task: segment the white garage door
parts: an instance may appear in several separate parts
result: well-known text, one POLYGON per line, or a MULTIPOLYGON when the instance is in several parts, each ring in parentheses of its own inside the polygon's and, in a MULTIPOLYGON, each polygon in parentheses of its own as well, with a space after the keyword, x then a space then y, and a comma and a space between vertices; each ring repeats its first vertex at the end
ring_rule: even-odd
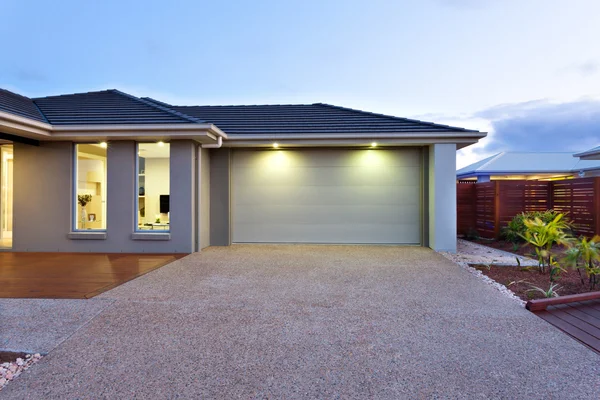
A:
POLYGON ((380 244, 419 244, 421 240, 421 158, 419 149, 408 148, 387 150, 379 149, 340 150, 332 149, 302 150, 237 150, 233 153, 232 172, 232 239, 234 243, 333 243, 380 244))

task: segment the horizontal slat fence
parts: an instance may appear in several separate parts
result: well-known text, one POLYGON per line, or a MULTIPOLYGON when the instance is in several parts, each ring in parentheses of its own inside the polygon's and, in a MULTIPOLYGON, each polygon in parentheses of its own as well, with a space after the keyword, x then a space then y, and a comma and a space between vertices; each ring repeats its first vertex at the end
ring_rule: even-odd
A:
POLYGON ((469 234, 476 231, 479 236, 485 238, 499 238, 502 229, 517 213, 551 209, 568 214, 569 218, 575 222, 577 235, 593 236, 600 233, 600 177, 554 181, 495 181, 484 183, 457 183, 457 229, 459 234, 469 234))

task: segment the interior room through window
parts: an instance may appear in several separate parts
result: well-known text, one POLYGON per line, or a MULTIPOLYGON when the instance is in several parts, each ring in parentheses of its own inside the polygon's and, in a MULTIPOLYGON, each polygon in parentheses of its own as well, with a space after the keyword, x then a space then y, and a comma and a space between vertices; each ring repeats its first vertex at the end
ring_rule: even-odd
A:
POLYGON ((169 231, 170 201, 170 183, 169 179, 170 171, 170 147, 169 143, 157 142, 159 143, 139 143, 138 148, 137 169, 138 167, 137 194, 138 197, 137 224, 137 230, 160 231, 169 231))

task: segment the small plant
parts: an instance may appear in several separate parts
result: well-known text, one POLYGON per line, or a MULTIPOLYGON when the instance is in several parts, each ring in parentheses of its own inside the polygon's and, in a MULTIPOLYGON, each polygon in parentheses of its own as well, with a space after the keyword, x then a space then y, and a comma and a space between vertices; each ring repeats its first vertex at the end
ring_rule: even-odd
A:
POLYGON ((564 218, 564 214, 558 214, 552 221, 544 222, 541 218, 537 217, 534 219, 525 219, 524 222, 526 229, 525 233, 520 235, 525 241, 534 247, 535 253, 538 259, 538 264, 540 273, 550 272, 552 281, 559 274, 562 269, 551 252, 554 245, 562 245, 569 246, 573 239, 567 234, 566 230, 570 229, 570 225, 564 218))
POLYGON ((555 283, 551 283, 549 289, 545 290, 539 287, 531 285, 531 289, 527 290, 527 293, 532 292, 538 292, 542 294, 546 298, 560 297, 557 291, 562 288, 555 283))
POLYGON ((469 230, 465 233, 464 238, 467 240, 472 241, 479 240, 480 238, 480 236, 477 230, 473 228, 469 228, 469 230))
MULTIPOLYGON (((554 220, 560 213, 551 209, 549 210, 543 211, 523 212, 514 216, 510 222, 501 231, 501 235, 504 240, 513 244, 515 248, 519 248, 516 245, 523 242, 522 234, 523 236, 527 229, 525 222, 527 220, 534 220, 538 217, 543 223, 548 223, 554 220)), ((569 221, 564 214, 562 220, 565 226, 564 230, 568 232, 572 231, 573 227, 573 223, 569 221)))
POLYGON ((85 207, 88 203, 92 201, 92 195, 88 194, 81 194, 77 196, 78 202, 82 207, 85 207))
POLYGON ((582 269, 585 270, 589 280, 590 290, 593 290, 598 282, 598 277, 600 274, 600 236, 597 235, 591 239, 584 237, 578 238, 573 247, 567 251, 565 259, 570 266, 578 270, 580 278, 582 284, 584 284, 584 278, 582 273, 582 269))

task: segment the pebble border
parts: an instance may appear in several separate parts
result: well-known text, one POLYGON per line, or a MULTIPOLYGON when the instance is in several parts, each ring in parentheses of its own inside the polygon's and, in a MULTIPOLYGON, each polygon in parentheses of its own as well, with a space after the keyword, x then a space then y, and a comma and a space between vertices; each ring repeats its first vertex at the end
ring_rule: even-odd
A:
POLYGON ((481 280, 495 288, 503 294, 508 297, 517 302, 521 307, 525 308, 526 302, 520 298, 513 292, 504 285, 492 279, 484 274, 480 271, 472 267, 466 263, 457 261, 453 259, 452 254, 445 252, 438 252, 443 256, 466 270, 477 277, 481 280))
POLYGON ((5 362, 0 365, 0 390, 17 377, 23 372, 31 366, 39 361, 43 357, 38 353, 34 354, 27 354, 25 358, 18 358, 12 362, 5 362))

